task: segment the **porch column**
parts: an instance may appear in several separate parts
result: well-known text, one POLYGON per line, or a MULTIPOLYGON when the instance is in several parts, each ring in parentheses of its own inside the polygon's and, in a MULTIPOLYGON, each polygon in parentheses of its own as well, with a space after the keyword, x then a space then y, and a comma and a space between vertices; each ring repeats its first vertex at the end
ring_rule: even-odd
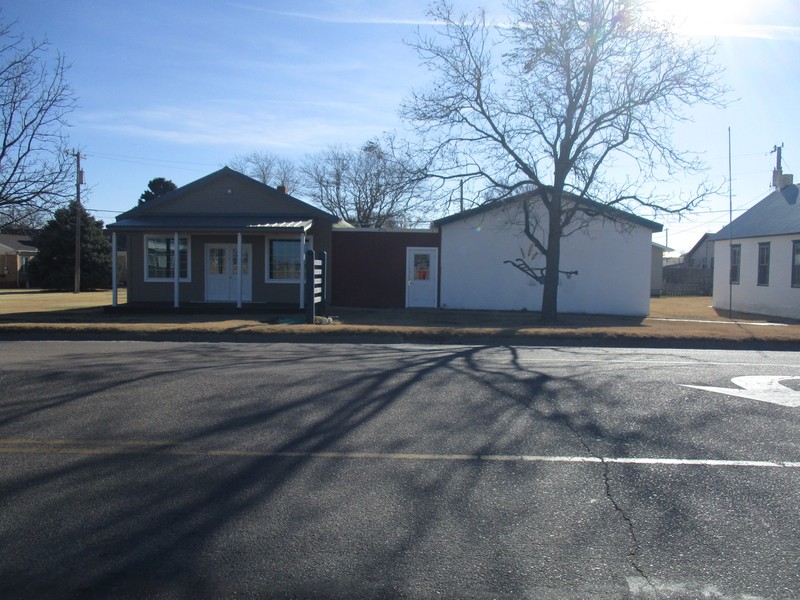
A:
POLYGON ((177 231, 173 235, 174 243, 173 241, 174 249, 173 263, 174 271, 174 308, 179 308, 179 301, 180 297, 179 293, 180 271, 179 235, 177 231))
POLYGON ((242 237, 241 231, 237 235, 237 304, 237 308, 242 308, 242 299, 243 277, 243 263, 244 265, 242 250, 243 250, 242 237))
POLYGON ((300 243, 300 299, 299 305, 300 309, 305 309, 305 283, 306 279, 305 266, 305 256, 306 234, 304 230, 301 234, 300 243))
POLYGON ((117 234, 115 230, 112 234, 112 253, 111 251, 112 259, 112 307, 116 307, 118 302, 118 286, 117 279, 118 281, 117 264, 117 234))

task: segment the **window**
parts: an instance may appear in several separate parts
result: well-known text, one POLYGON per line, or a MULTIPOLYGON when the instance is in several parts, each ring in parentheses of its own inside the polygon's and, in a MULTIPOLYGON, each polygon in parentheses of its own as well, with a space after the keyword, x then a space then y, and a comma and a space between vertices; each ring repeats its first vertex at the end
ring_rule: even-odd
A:
MULTIPOLYGON (((146 266, 145 281, 174 281, 174 237, 170 236, 161 237, 145 237, 146 266)), ((189 281, 189 242, 187 237, 179 238, 179 261, 180 265, 179 276, 182 281, 189 281)))
POLYGON ((414 254, 413 263, 414 272, 413 273, 413 279, 416 281, 425 281, 430 279, 430 255, 426 253, 422 254, 414 254))
POLYGON ((268 279, 273 280, 291 280, 296 281, 300 279, 301 271, 300 240, 294 239, 270 239, 269 244, 268 269, 268 279))
POLYGON ((768 286, 769 284, 770 247, 770 243, 768 242, 758 244, 758 263, 757 286, 768 286))
POLYGON ((739 284, 740 270, 741 248, 740 244, 730 246, 731 253, 730 260, 730 284, 739 284))
POLYGON ((209 262, 208 273, 212 275, 224 275, 225 273, 226 260, 225 253, 225 248, 210 248, 208 258, 209 262))
POLYGON ((792 241, 792 262, 791 283, 792 287, 800 287, 800 240, 792 241))

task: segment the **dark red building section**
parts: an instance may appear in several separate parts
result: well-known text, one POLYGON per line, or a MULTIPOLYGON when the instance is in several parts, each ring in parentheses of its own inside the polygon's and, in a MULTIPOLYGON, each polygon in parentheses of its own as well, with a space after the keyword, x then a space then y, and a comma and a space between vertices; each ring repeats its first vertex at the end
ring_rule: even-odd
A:
POLYGON ((440 237, 438 230, 389 230, 333 229, 330 262, 331 306, 373 308, 404 308, 406 295, 406 261, 407 247, 439 248, 440 237))

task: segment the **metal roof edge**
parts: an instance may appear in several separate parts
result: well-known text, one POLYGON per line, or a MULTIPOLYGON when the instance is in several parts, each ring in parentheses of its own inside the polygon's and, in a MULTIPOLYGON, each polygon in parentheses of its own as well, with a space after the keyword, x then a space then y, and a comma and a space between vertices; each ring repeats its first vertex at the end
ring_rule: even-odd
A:
MULTIPOLYGON (((640 225, 655 232, 663 231, 663 225, 645 218, 611 206, 567 193, 569 199, 606 214, 615 216, 640 225)), ((527 192, 501 199, 489 201, 479 206, 435 220, 433 224, 438 227, 460 220, 464 219, 515 203, 527 197, 532 196, 536 192, 527 192)))

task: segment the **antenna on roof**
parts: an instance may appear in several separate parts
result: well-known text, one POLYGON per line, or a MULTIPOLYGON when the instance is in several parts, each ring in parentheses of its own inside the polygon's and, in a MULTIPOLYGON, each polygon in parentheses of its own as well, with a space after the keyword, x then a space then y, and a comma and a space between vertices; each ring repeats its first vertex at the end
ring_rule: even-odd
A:
POLYGON ((732 206, 732 152, 731 129, 729 125, 728 130, 728 162, 729 212, 729 222, 728 226, 729 234, 729 267, 730 271, 729 280, 729 305, 728 316, 729 320, 733 320, 732 313, 733 302, 732 298, 733 290, 733 240, 732 215, 733 211, 732 206))

